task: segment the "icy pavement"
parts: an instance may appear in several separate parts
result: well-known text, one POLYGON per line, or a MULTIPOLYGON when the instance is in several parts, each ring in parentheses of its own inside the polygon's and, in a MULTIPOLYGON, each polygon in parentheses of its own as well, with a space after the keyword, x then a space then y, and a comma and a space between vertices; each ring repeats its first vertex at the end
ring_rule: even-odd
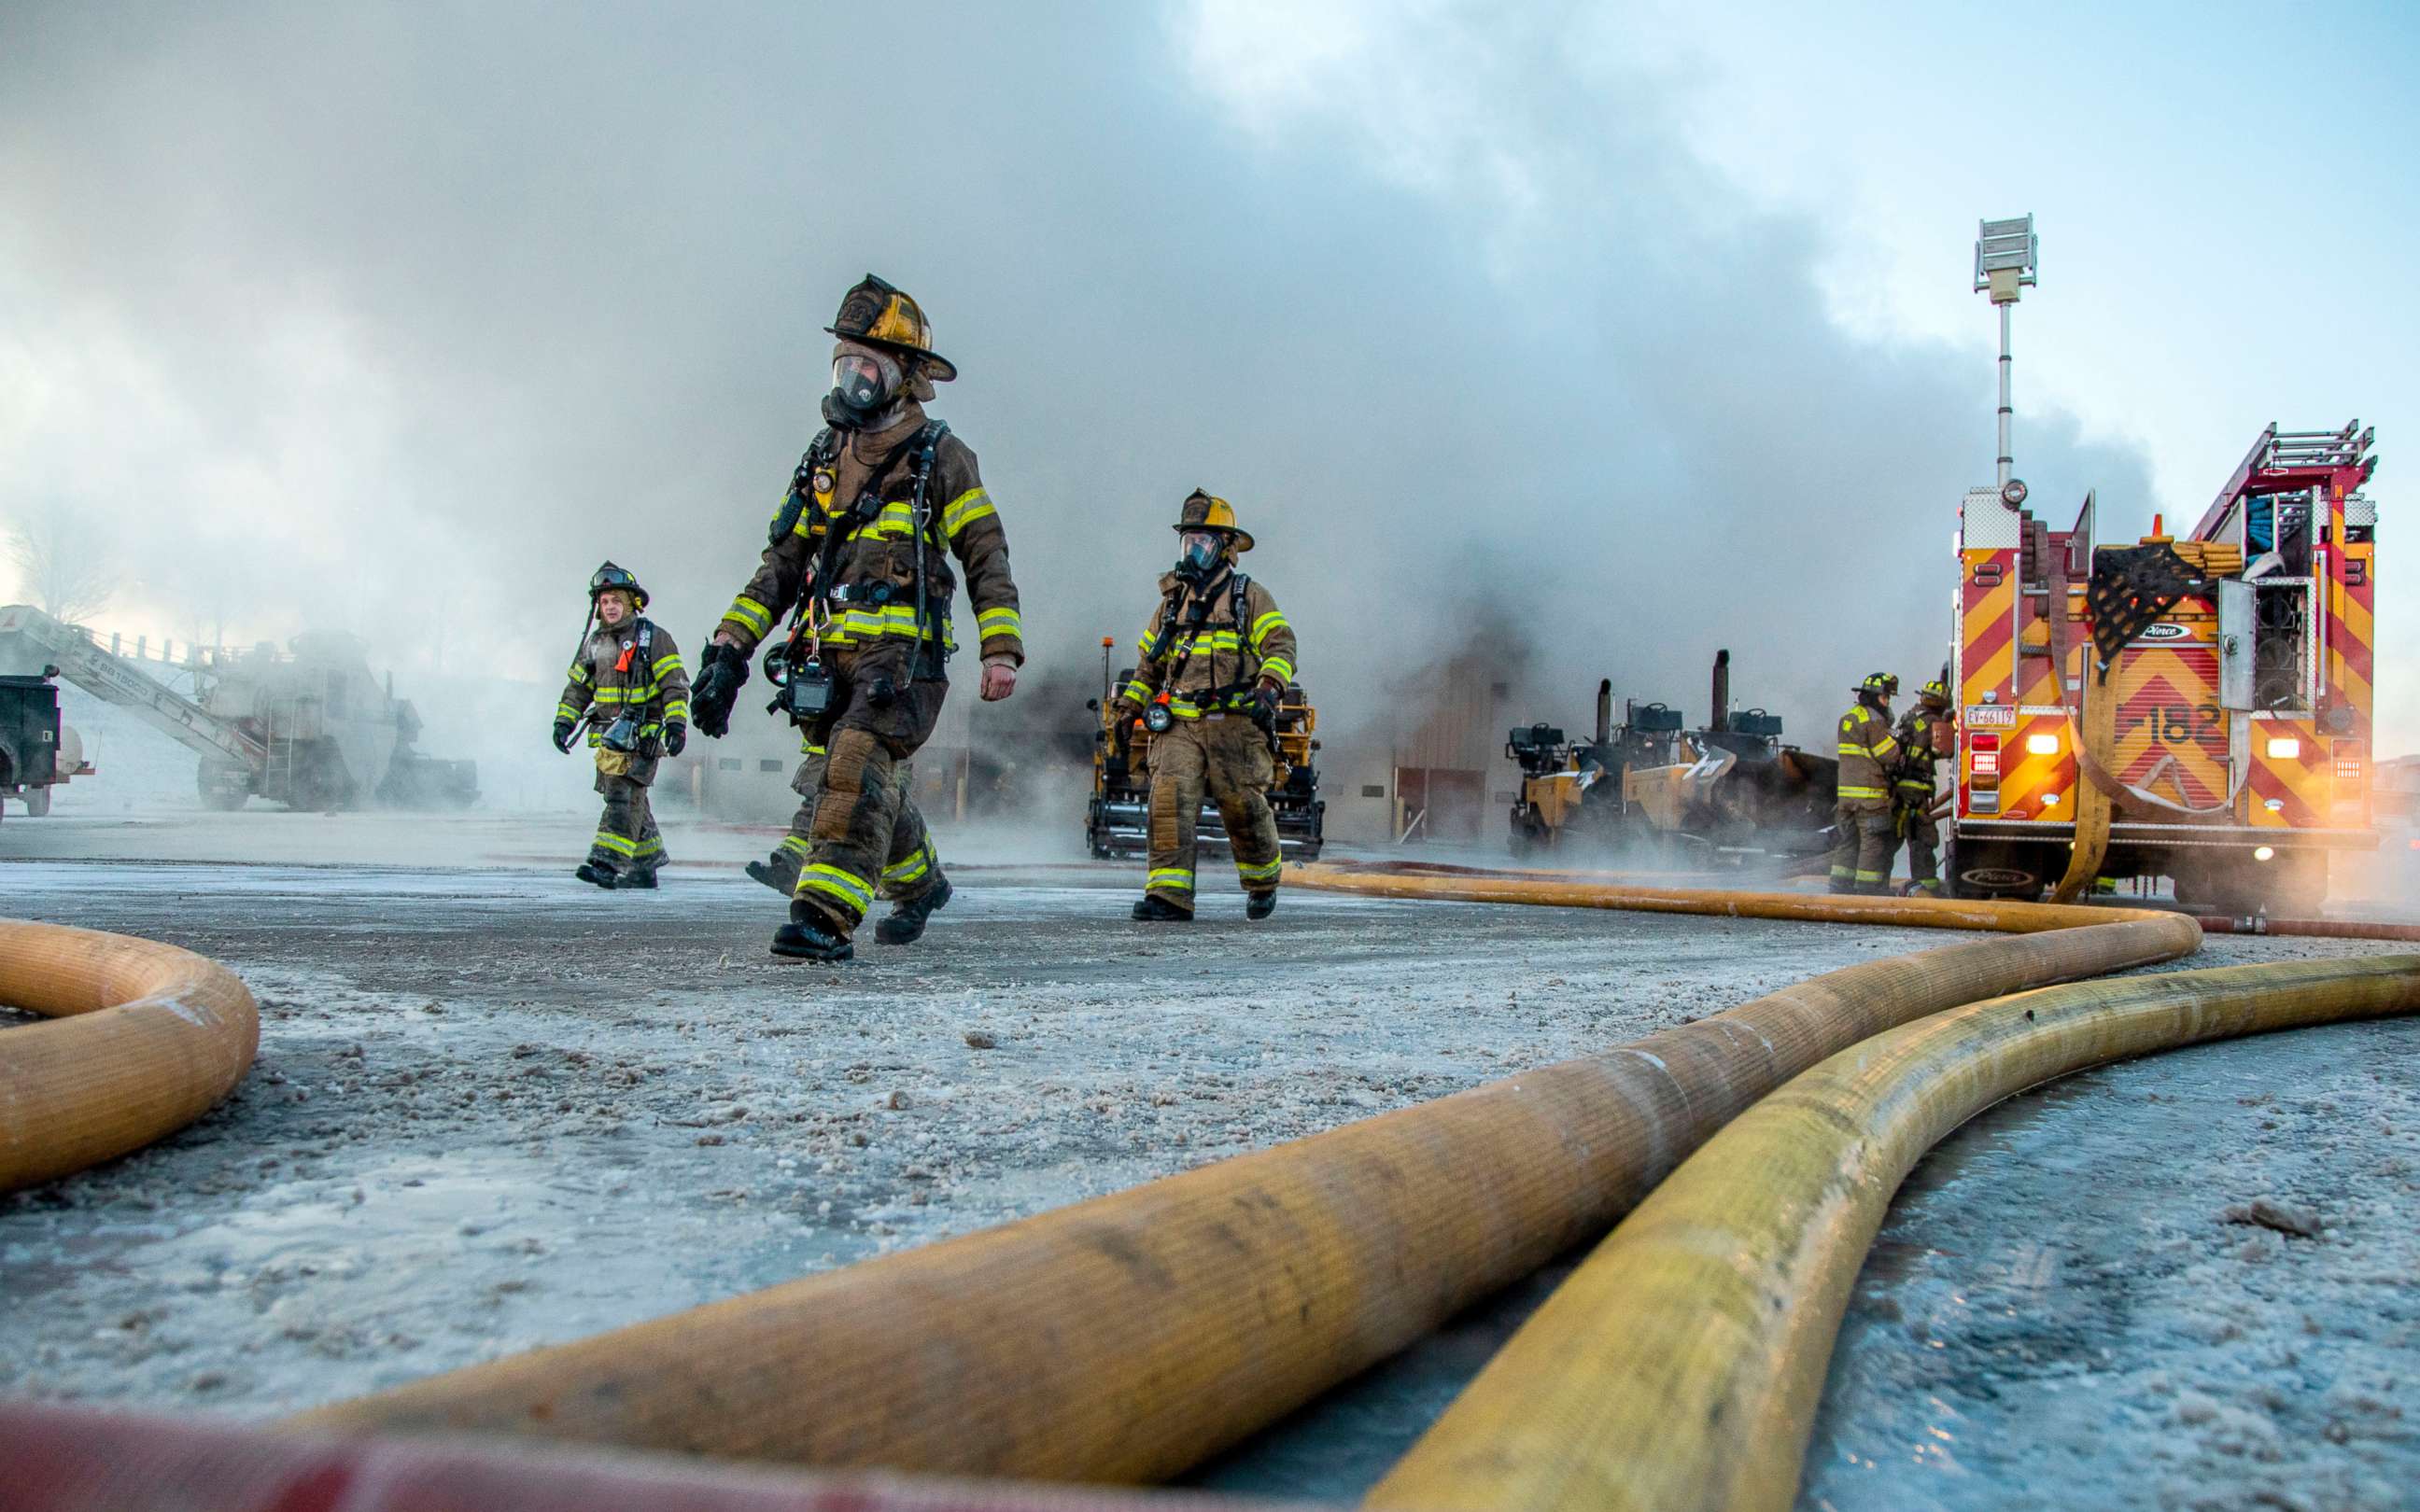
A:
POLYGON ((1126 919, 1138 867, 959 872, 960 893, 915 948, 863 947, 858 963, 814 969, 765 954, 782 901, 741 877, 676 874, 659 894, 602 894, 560 873, 90 863, 0 865, 0 913, 140 933, 201 950, 236 969, 262 1002, 262 1056, 234 1098, 188 1132, 118 1164, 0 1203, 0 1391, 275 1413, 651 1316, 887 1250, 994 1224, 1627 1040, 1846 963, 1943 941, 1937 933, 1439 905, 1292 893, 1266 925, 1247 926, 1233 884, 1209 893, 1193 926, 1141 926, 1126 919))
MULTIPOLYGON (((1944 933, 1289 895, 1273 921, 1248 926, 1237 893, 1215 889, 1189 928, 1128 922, 1135 867, 961 868, 959 895, 921 945, 816 969, 765 955, 781 901, 727 871, 684 868, 656 895, 601 895, 552 869, 179 865, 113 860, 0 865, 0 913, 140 933, 201 949, 238 970, 263 1003, 262 1058, 236 1097, 191 1130, 120 1163, 0 1203, 0 1392, 270 1416, 966 1231, 1616 1043, 1854 961, 1950 942, 1944 933)), ((2386 1288, 2359 1277, 2412 1267, 2411 1173, 2354 1199, 2285 1171, 2246 1187, 2253 1136, 2290 1146, 2301 1125, 2222 1099, 2201 1137, 2142 1138, 2067 1090, 2007 1104, 1961 1139, 2044 1103, 2038 1137, 2071 1175, 2026 1219, 2024 1191, 1978 1171, 1944 1191, 2041 1249, 2093 1257, 2052 1269, 2030 1307, 2089 1317, 2101 1265, 2132 1267, 2131 1234, 2172 1237, 2201 1267, 2142 1264, 2180 1289, 2109 1347, 2146 1425, 2199 1412, 2221 1466, 2240 1412, 2278 1417, 2274 1481, 2336 1455, 2353 1478, 2414 1468, 2385 1408, 2348 1421, 2349 1446, 2329 1441, 2301 1317, 2245 1308, 2241 1337, 2213 1344, 2155 1323, 2213 1290, 2230 1264, 2263 1286, 2300 1287, 2315 1264, 2352 1266, 2320 1326, 2349 1329, 2386 1288), (2288 1241, 2217 1222, 2217 1209, 2264 1194, 2310 1203, 2362 1240, 2288 1241), (2125 1180, 2143 1207, 2131 1232, 2075 1197, 2075 1183, 2125 1180), (2207 1385, 2186 1362, 2232 1350, 2247 1370, 2286 1348, 2305 1363, 2207 1385)), ((1864 1283, 1812 1464, 1842 1505, 1991 1504, 2037 1460, 2065 1484, 2145 1445, 2114 1440, 2084 1394, 2072 1419, 1993 1414, 1990 1400, 2033 1377, 1997 1378, 1988 1348, 1865 1318, 1901 1292, 1900 1319, 1943 1316, 1923 1285, 1973 1293, 2010 1262, 1984 1243, 1910 1235, 1955 1149, 1920 1172, 1864 1283), (1906 1453, 1929 1425, 2004 1442, 2004 1459, 1963 1443, 1964 1481, 1906 1453), (1955 1358, 1971 1365, 1965 1394, 1925 1377, 1955 1358)), ((1453 1329, 1218 1467, 1217 1484, 1350 1498, 1431 1418, 1527 1307, 1516 1298, 1453 1329)), ((2408 1322, 2371 1313, 2353 1391, 2391 1405, 2419 1367, 2408 1322)), ((2370 949, 2342 943, 2214 938, 2195 964, 2370 949)), ((2408 1103, 2418 1025, 2374 1026, 2375 1066, 2408 1103)), ((2200 1050, 2109 1072, 2156 1091, 2200 1050)), ((2410 1154, 2349 1125, 2345 1148, 2379 1164, 2410 1154)), ((2255 1065, 2301 1065, 2280 1038, 2235 1048, 2255 1065)), ((2142 1483, 2149 1500, 2198 1473, 2189 1460, 2142 1483)), ((2359 1087, 2319 1093, 2279 1090, 2365 1111, 2359 1087)), ((2380 1107, 2379 1119, 2420 1130, 2420 1112, 2380 1107)))

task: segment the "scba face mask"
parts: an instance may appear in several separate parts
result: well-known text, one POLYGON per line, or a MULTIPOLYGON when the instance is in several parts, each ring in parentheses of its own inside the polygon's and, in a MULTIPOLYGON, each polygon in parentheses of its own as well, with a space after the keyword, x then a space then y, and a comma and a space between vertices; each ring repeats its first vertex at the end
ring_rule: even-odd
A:
POLYGON ((828 420, 845 426, 860 425, 878 416, 891 406, 905 385, 905 374, 899 363, 892 357, 859 347, 844 347, 835 354, 832 365, 832 386, 825 406, 828 420))
POLYGON ((1189 532, 1181 536, 1181 553, 1175 570, 1182 576, 1197 580, 1203 579, 1214 569, 1223 553, 1223 540, 1217 533, 1208 532, 1189 532))

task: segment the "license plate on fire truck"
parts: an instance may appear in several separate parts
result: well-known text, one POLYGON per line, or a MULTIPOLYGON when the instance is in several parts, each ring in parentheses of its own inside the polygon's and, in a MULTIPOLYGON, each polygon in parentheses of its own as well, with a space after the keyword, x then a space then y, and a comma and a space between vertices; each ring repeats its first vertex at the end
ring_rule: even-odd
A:
POLYGON ((2014 728, 2017 721, 2017 709, 2011 704, 1979 704, 1965 706, 1962 721, 1968 729, 2014 728))

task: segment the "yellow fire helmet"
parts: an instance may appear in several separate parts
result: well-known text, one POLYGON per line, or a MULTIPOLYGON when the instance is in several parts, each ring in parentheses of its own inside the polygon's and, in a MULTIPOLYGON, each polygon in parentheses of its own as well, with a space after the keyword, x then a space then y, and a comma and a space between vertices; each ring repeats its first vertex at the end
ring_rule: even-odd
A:
POLYGON ((957 376, 955 366, 933 351, 931 326, 914 299, 870 272, 844 299, 833 325, 826 328, 827 333, 892 350, 919 361, 925 376, 936 381, 951 381, 957 376))
POLYGON ((1233 509, 1227 500, 1210 495, 1197 487, 1184 502, 1179 522, 1172 528, 1180 533, 1196 530, 1209 530, 1222 532, 1230 535, 1233 550, 1238 554, 1253 549, 1254 538, 1236 525, 1233 509))
POLYGON ((1919 700, 1933 704, 1946 706, 1948 702, 1948 692, 1945 683, 1938 678, 1925 683, 1918 691, 1919 700))

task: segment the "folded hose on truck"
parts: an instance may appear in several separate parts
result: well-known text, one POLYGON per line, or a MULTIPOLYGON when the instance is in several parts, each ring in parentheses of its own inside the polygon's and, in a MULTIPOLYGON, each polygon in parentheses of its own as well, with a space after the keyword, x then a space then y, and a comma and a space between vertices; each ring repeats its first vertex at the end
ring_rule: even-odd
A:
POLYGON ((1867 1251, 1901 1180, 1929 1148, 1993 1103, 2053 1078, 2113 1060, 2237 1035, 2420 1011, 2420 954, 2239 966, 2046 988, 1956 1009, 1896 1028, 1831 1057, 1739 1117, 1672 1174, 1558 1288, 1364 1503, 1366 1506, 1614 1509, 1789 1508, 1842 1313, 1867 1251))
POLYGON ((253 996, 229 971, 200 955, 162 943, 63 926, 0 919, 0 1003, 43 1015, 49 1022, 0 1029, 0 1192, 39 1184, 132 1151, 187 1125, 223 1099, 248 1071, 258 1046, 258 1018, 253 996))
MULTIPOLYGON (((1606 1229, 1694 1147, 1775 1086, 1867 1035, 1959 1003, 2189 954, 2199 930, 2178 915, 2069 909, 2095 927, 1969 941, 1846 967, 1647 1039, 1028 1219, 317 1411, 298 1425, 351 1431, 504 1432, 762 1459, 1066 1481, 1151 1482, 1179 1473, 1434 1330, 1453 1315, 1606 1229)), ((1931 905, 1927 921, 2018 931, 2063 915, 2024 905, 1931 905)), ((1838 917, 1900 916, 1906 905, 1869 897, 1838 917)))

